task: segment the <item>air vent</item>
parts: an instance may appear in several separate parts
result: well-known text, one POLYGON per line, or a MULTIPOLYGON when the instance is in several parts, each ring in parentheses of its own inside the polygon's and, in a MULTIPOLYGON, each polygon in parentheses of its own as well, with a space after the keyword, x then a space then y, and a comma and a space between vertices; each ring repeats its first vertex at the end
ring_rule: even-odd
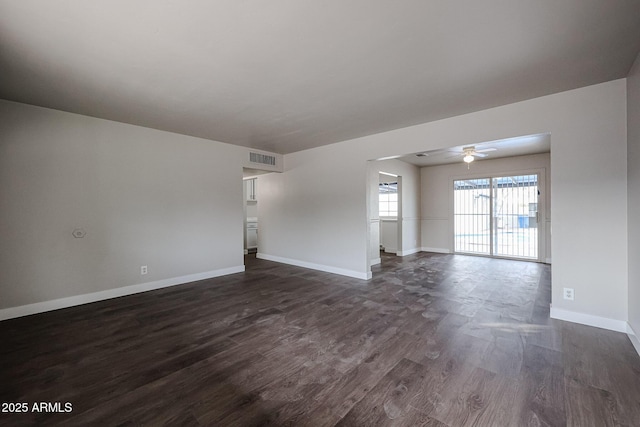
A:
POLYGON ((276 157, 274 156, 257 153, 251 152, 249 153, 250 161, 250 162, 273 166, 277 165, 276 164, 276 157))

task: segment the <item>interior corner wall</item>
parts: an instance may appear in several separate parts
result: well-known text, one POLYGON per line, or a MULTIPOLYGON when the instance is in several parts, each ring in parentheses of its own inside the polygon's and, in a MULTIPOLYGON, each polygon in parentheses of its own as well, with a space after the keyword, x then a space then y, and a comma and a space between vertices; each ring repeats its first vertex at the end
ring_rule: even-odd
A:
POLYGON ((552 301, 554 309, 587 316, 591 319, 610 319, 617 325, 627 321, 627 216, 626 79, 613 81, 450 118, 368 136, 286 155, 284 173, 267 176, 261 184, 261 249, 282 259, 301 260, 347 271, 365 274, 370 270, 367 261, 367 161, 393 156, 533 134, 550 133, 552 141, 551 162, 551 200, 553 268, 552 275, 552 301), (575 288, 575 301, 567 301, 562 298, 562 287, 575 288), (277 195, 266 206, 264 191, 277 195))
POLYGON ((483 159, 475 161, 467 168, 467 164, 460 161, 459 163, 420 168, 421 176, 422 200, 421 206, 422 224, 422 239, 424 250, 447 253, 453 252, 452 224, 453 208, 450 196, 454 179, 496 176, 496 174, 515 174, 523 171, 544 170, 544 175, 541 180, 544 184, 544 188, 539 188, 544 201, 544 211, 539 212, 540 216, 539 221, 544 227, 544 241, 545 245, 541 247, 542 253, 542 260, 551 261, 551 255, 551 194, 550 190, 551 186, 550 153, 537 154, 495 159, 483 159))
MULTIPOLYGON (((628 165, 628 246, 629 273, 628 308, 629 323, 638 338, 640 338, 640 217, 640 55, 638 55, 627 80, 627 119, 628 155, 627 159, 628 165)), ((636 341, 636 345, 640 344, 636 341)))
POLYGON ((401 177, 401 203, 400 216, 402 234, 399 240, 400 246, 398 249, 398 255, 406 255, 420 251, 420 171, 417 166, 395 159, 389 159, 370 163, 378 172, 381 171, 397 175, 401 177))
POLYGON ((13 308, 89 294, 114 295, 111 291, 133 286, 142 289, 196 277, 206 277, 243 269, 243 211, 242 166, 247 150, 237 146, 7 101, 0 101, 0 235, 0 309, 13 308), (80 227, 87 233, 83 238, 74 238, 72 232, 80 227), (148 266, 148 275, 141 275, 142 265, 148 266))

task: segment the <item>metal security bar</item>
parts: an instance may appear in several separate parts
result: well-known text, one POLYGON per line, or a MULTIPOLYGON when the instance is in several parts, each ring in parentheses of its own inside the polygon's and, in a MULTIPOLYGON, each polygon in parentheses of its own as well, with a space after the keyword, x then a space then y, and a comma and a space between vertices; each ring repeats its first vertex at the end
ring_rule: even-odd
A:
POLYGON ((494 214, 493 237, 493 254, 497 256, 533 259, 538 259, 538 234, 537 213, 538 191, 538 175, 522 175, 520 176, 498 177, 492 179, 493 187, 493 208, 494 214))
POLYGON ((491 193, 490 178, 484 179, 474 179, 454 181, 454 220, 455 252, 484 254, 490 255, 491 245, 491 193))
POLYGON ((479 254, 515 258, 538 259, 538 174, 461 180, 454 181, 454 252, 479 254))

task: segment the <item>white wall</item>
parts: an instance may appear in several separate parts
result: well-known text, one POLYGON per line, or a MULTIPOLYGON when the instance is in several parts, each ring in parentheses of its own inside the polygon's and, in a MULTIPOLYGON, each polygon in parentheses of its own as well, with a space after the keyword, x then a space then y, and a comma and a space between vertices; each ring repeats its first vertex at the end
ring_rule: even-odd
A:
POLYGON ((312 263, 365 277, 369 272, 368 254, 367 191, 367 160, 519 136, 551 132, 552 141, 551 164, 552 199, 553 303, 554 315, 575 318, 576 313, 590 316, 584 322, 592 322, 608 319, 610 328, 623 325, 627 318, 627 289, 626 80, 622 79, 469 114, 378 134, 295 153, 285 156, 285 173, 266 177, 260 194, 270 194, 270 200, 261 200, 261 220, 268 225, 260 241, 262 253, 284 259, 312 263), (562 300, 562 287, 575 288, 575 301, 562 300), (341 185, 335 186, 337 176, 341 185))
POLYGON ((285 173, 260 176, 260 232, 258 257, 364 278, 370 276, 367 252, 367 235, 366 193, 367 183, 366 160, 361 160, 361 153, 347 145, 333 145, 291 154, 285 157, 285 173), (309 154, 314 160, 309 161, 309 154))
MULTIPOLYGON (((100 293, 94 299, 126 293, 121 289, 140 290, 243 269, 243 204, 242 167, 247 161, 247 149, 226 144, 22 104, 0 100, 0 236, 0 309, 19 306, 87 294, 100 293), (73 238, 72 230, 83 227, 87 235, 81 239, 73 238), (148 275, 140 276, 141 265, 148 265, 148 275)), ((93 299, 92 297, 29 308, 34 312, 44 307, 53 308, 93 299)), ((5 311, 4 317, 25 313, 19 310, 5 311)))
POLYGON ((381 173, 378 175, 379 179, 379 183, 390 183, 397 182, 397 177, 392 177, 394 176, 386 175, 381 173))
POLYGON ((380 244, 384 247, 384 251, 388 253, 392 253, 397 255, 398 249, 398 219, 385 218, 387 219, 381 219, 379 224, 380 244))
MULTIPOLYGON (((629 290, 628 294, 629 308, 629 323, 636 334, 640 334, 640 54, 636 59, 627 81, 628 160, 628 217, 629 231, 628 235, 629 267, 629 290)), ((636 347, 640 353, 640 342, 635 339, 636 347)))
POLYGON ((544 175, 540 178, 545 187, 538 188, 543 198, 544 211, 539 211, 539 226, 544 228, 544 241, 545 245, 541 246, 541 256, 543 261, 550 261, 551 253, 550 222, 551 218, 550 165, 550 153, 541 154, 495 159, 475 160, 467 169, 467 164, 460 161, 460 163, 420 168, 421 176, 422 198, 421 207, 422 223, 422 243, 424 250, 448 253, 453 252, 452 227, 452 199, 450 198, 453 180, 465 177, 472 178, 494 176, 498 174, 516 174, 527 171, 544 170, 544 175))

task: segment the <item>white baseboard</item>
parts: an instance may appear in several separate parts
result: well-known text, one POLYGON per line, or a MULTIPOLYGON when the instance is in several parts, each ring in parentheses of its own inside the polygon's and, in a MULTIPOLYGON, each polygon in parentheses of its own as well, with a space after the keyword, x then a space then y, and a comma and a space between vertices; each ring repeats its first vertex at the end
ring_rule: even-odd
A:
POLYGON ((91 293, 79 295, 36 303, 14 307, 6 308, 0 310, 0 321, 74 306, 75 306, 148 291, 192 282, 245 271, 244 265, 232 267, 166 279, 122 287, 91 293))
POLYGON ((631 342, 636 350, 639 356, 640 354, 640 340, 630 324, 627 323, 627 334, 629 337, 631 342))
POLYGON ((582 313, 551 307, 550 313, 550 317, 554 319, 562 320, 585 325, 592 326, 613 331, 627 333, 628 329, 628 325, 626 321, 613 319, 582 313))
POLYGON ((552 264, 552 259, 550 258, 546 258, 545 261, 546 264, 552 264))
POLYGON ((396 255, 398 254, 397 249, 393 248, 384 248, 383 252, 392 254, 396 255))
POLYGON ((417 253, 421 251, 421 248, 413 248, 415 249, 410 249, 403 251, 397 251, 397 255, 400 256, 405 256, 417 253))
POLYGON ((244 255, 247 255, 248 253, 248 249, 244 249, 244 255))
POLYGON ((447 248, 440 248, 426 247, 422 247, 421 246, 420 251, 424 252, 428 252, 441 253, 448 254, 452 252, 447 248))
POLYGON ((371 266, 376 265, 381 263, 381 258, 379 257, 371 260, 371 266))
POLYGON ((372 272, 361 272, 334 267, 325 265, 317 264, 299 260, 266 254, 257 252, 256 256, 257 258, 281 263, 317 270, 351 277, 364 280, 368 280, 372 278, 372 272))

